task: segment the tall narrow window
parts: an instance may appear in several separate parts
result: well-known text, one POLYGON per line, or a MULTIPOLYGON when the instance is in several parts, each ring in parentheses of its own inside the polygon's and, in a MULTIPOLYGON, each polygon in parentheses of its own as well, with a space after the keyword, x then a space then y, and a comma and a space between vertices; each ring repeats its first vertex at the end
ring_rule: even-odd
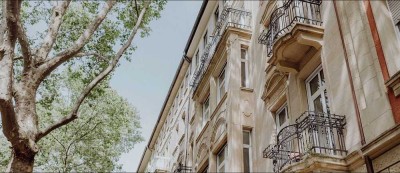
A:
POLYGON ((214 16, 215 24, 217 24, 219 17, 219 7, 217 7, 214 13, 214 16))
POLYGON ((226 172, 225 161, 225 160, 227 157, 227 146, 224 146, 219 152, 217 155, 217 172, 226 172))
POLYGON ((225 66, 218 77, 218 101, 220 101, 226 92, 226 88, 225 75, 225 67, 227 66, 225 66))
POLYGON ((209 116, 209 95, 207 98, 203 103, 203 109, 202 122, 202 126, 204 126, 208 120, 209 116))
POLYGON ((243 167, 244 173, 247 173, 252 172, 251 149, 251 135, 250 131, 243 131, 243 167))
POLYGON ((330 113, 328 101, 327 90, 326 90, 324 74, 322 68, 320 67, 311 75, 306 81, 306 85, 308 101, 309 106, 309 110, 312 111, 319 113, 330 113))
POLYGON ((279 107, 278 111, 276 111, 275 117, 275 121, 277 129, 278 134, 280 130, 284 127, 288 125, 288 114, 287 105, 285 104, 280 108, 279 107))
POLYGON ((203 45, 205 49, 208 42, 208 34, 206 31, 203 37, 203 45))
POLYGON ((249 87, 248 76, 248 56, 247 49, 243 48, 241 50, 241 87, 249 87))

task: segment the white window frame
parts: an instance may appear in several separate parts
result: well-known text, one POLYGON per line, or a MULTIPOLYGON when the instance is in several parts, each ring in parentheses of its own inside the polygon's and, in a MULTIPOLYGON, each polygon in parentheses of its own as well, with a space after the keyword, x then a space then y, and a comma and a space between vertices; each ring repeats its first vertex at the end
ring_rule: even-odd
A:
POLYGON ((207 97, 204 101, 202 105, 202 127, 204 127, 208 120, 210 115, 210 102, 209 102, 210 100, 208 95, 207 97), (208 106, 206 108, 206 104, 207 102, 208 106))
POLYGON ((242 47, 241 50, 240 56, 241 56, 240 58, 241 62, 240 69, 241 67, 240 72, 240 76, 241 74, 240 79, 241 79, 240 82, 240 86, 245 88, 249 88, 249 70, 248 49, 244 47, 242 47), (245 79, 241 78, 243 77, 242 70, 243 72, 242 67, 243 69, 242 64, 243 62, 244 64, 244 74, 245 72, 244 77, 245 79), (245 56, 243 59, 242 55, 242 51, 245 51, 245 56), (243 80, 245 80, 244 82, 244 86, 243 84, 243 80))
POLYGON ((289 120, 288 107, 287 103, 285 103, 276 111, 275 116, 275 120, 277 133, 279 133, 280 130, 289 125, 289 120), (285 122, 282 123, 282 126, 279 118, 279 114, 284 111, 285 113, 285 122))
POLYGON ((226 167, 227 151, 227 145, 225 144, 220 150, 217 155, 217 160, 216 158, 217 162, 216 161, 217 165, 217 172, 219 172, 220 168, 224 167, 224 171, 222 172, 226 172, 226 167), (224 162, 223 160, 221 164, 219 158, 219 157, 222 151, 225 153, 223 153, 224 155, 224 162))
POLYGON ((225 64, 219 75, 218 76, 218 83, 217 98, 218 102, 221 101, 222 98, 227 91, 225 90, 227 89, 226 84, 226 66, 225 64), (224 93, 221 93, 223 87, 224 91, 224 93), (223 79, 221 82, 221 78, 223 74, 223 79))
POLYGON ((325 94, 324 92, 326 89, 326 84, 322 85, 322 79, 320 73, 323 70, 321 65, 319 65, 309 76, 306 80, 305 82, 306 84, 307 96, 307 100, 309 108, 309 111, 315 111, 314 105, 313 101, 319 96, 321 96, 322 101, 323 100, 322 104, 323 108, 323 113, 329 113, 328 108, 329 105, 327 105, 328 101, 324 94, 325 94), (320 88, 312 95, 311 96, 311 91, 310 84, 311 80, 315 78, 317 75, 320 83, 320 88))
MULTIPOLYGON (((244 144, 243 142, 243 148, 247 148, 249 151, 249 172, 250 172, 254 171, 252 169, 252 134, 250 130, 243 130, 243 136, 245 132, 246 133, 249 133, 249 144, 244 144)), ((244 170, 244 164, 243 166, 243 172, 244 170)), ((244 161, 244 158, 243 159, 244 161)))

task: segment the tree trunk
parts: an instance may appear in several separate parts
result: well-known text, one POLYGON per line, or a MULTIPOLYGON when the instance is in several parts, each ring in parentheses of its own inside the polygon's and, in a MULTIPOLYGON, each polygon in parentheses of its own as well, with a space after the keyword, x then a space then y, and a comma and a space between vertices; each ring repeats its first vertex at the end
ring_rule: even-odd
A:
POLYGON ((33 170, 35 153, 30 153, 22 154, 21 152, 14 150, 11 152, 13 153, 8 168, 6 172, 19 172, 17 173, 24 172, 32 172, 33 170))

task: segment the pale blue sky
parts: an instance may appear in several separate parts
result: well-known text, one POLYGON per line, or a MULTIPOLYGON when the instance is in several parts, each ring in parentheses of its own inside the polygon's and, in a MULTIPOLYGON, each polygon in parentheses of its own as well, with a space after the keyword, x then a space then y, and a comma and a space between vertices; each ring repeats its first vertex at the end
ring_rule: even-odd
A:
POLYGON ((132 55, 132 62, 123 61, 113 77, 111 81, 111 86, 118 91, 119 94, 127 99, 133 105, 137 108, 140 113, 142 127, 142 131, 145 141, 135 146, 135 148, 121 157, 119 162, 123 164, 123 171, 134 172, 139 164, 143 151, 149 139, 172 80, 183 54, 184 49, 202 2, 203 1, 169 1, 161 14, 161 18, 151 23, 152 32, 149 37, 143 38, 137 37, 134 41, 137 48, 136 52, 132 55))

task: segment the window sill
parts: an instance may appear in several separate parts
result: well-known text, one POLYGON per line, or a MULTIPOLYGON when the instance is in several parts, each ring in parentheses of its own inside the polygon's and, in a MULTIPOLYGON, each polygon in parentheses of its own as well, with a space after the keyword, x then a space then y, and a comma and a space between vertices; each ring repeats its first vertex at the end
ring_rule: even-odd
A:
POLYGON ((254 90, 250 88, 244 87, 239 88, 243 91, 249 92, 253 92, 254 90))

